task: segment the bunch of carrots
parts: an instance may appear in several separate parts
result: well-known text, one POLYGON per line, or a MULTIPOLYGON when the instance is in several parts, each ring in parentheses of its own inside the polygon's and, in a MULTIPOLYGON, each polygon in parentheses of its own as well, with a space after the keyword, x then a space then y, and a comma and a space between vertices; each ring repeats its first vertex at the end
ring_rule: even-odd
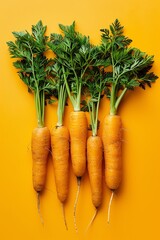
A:
MULTIPOLYGON (((38 204, 38 210, 40 214, 40 193, 45 189, 45 181, 47 169, 47 161, 49 153, 52 152, 55 179, 57 195, 63 207, 67 199, 69 192, 69 161, 71 157, 72 168, 77 180, 77 192, 74 207, 74 221, 75 227, 77 230, 76 215, 76 210, 81 180, 85 173, 87 168, 89 176, 93 204, 95 207, 95 213, 89 225, 92 223, 102 202, 102 178, 103 174, 102 163, 104 157, 105 165, 105 178, 106 184, 111 191, 111 196, 108 211, 108 222, 110 215, 110 208, 112 199, 114 193, 121 183, 122 175, 122 123, 121 116, 118 115, 118 109, 123 98, 128 91, 138 87, 145 89, 146 85, 150 86, 158 77, 151 71, 154 56, 150 56, 136 48, 130 46, 132 40, 125 36, 120 22, 116 19, 109 27, 109 29, 101 29, 101 43, 96 46, 91 43, 89 38, 76 31, 74 22, 69 26, 59 25, 62 34, 51 33, 50 37, 45 35, 47 26, 43 26, 42 21, 32 26, 32 30, 31 35, 28 31, 20 32, 13 32, 14 37, 16 38, 15 42, 11 41, 7 42, 9 49, 12 58, 16 58, 14 65, 18 70, 18 74, 21 79, 28 87, 28 91, 34 95, 34 100, 37 117, 37 127, 33 130, 31 142, 32 146, 33 170, 33 185, 37 194, 38 204), (50 131, 45 125, 45 109, 46 103, 54 104, 56 98, 58 102, 57 113, 57 125, 50 131), (110 101, 110 111, 106 116, 102 123, 102 136, 98 136, 99 120, 99 111, 101 100, 105 95, 110 101), (70 113, 69 120, 69 127, 64 126, 63 122, 68 98, 72 105, 73 109, 70 113), (52 51, 55 57, 48 59, 47 57, 47 51, 52 51), (87 123, 86 112, 89 112, 90 119, 90 123, 87 123), (92 134, 88 138, 88 130, 91 130, 92 134)), ((65 225, 67 229, 67 225, 64 214, 65 225)))

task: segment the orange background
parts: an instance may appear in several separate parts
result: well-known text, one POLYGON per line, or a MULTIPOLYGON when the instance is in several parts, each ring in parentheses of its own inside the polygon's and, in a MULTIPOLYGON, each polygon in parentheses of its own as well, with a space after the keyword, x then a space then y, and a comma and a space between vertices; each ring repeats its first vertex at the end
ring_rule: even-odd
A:
MULTIPOLYGON (((100 43, 100 28, 107 28, 117 17, 125 28, 125 34, 134 40, 132 45, 148 53, 156 55, 153 71, 160 76, 160 26, 159 22, 160 12, 160 4, 159 0, 148 1, 130 0, 126 1, 114 0, 110 1, 104 0, 83 0, 79 1, 71 0, 54 1, 30 0, 26 1, 14 0, 1 1, 0 16, 0 111, 0 146, 1 150, 0 184, 0 239, 5 240, 15 239, 20 240, 34 239, 39 240, 65 239, 69 240, 92 239, 111 240, 160 239, 159 225, 160 209, 160 194, 159 190, 160 180, 160 143, 159 139, 160 131, 160 84, 159 80, 150 88, 145 90, 137 89, 127 94, 121 106, 119 113, 122 117, 124 129, 123 144, 123 180, 120 188, 113 200, 111 211, 111 222, 107 225, 107 211, 110 194, 104 183, 104 190, 103 203, 95 221, 86 234, 85 230, 94 212, 91 200, 90 189, 87 172, 83 180, 77 210, 78 233, 74 231, 73 216, 73 208, 76 191, 76 180, 71 171, 70 176, 70 191, 68 201, 65 207, 69 231, 64 228, 61 205, 57 199, 51 158, 49 159, 46 189, 41 198, 41 209, 44 220, 44 227, 41 223, 37 210, 36 195, 32 187, 32 181, 31 172, 32 166, 30 142, 32 129, 36 126, 36 117, 33 99, 32 95, 28 93, 26 87, 17 75, 10 58, 6 41, 13 40, 12 31, 30 30, 32 24, 36 24, 41 19, 48 27, 47 34, 54 32, 59 32, 58 23, 69 25, 75 20, 78 31, 90 36, 92 43, 100 43)), ((46 124, 50 129, 56 124, 56 106, 47 106, 46 113, 46 124)), ((109 108, 108 102, 105 98, 100 105, 100 117, 101 123, 109 108)), ((65 124, 68 125, 68 114, 72 110, 71 106, 66 109, 65 124)), ((101 126, 99 132, 101 135, 101 126)))

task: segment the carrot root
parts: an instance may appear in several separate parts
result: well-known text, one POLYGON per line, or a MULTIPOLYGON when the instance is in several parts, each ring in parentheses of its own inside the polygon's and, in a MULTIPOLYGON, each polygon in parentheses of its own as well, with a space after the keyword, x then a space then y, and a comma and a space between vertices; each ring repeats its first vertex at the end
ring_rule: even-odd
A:
POLYGON ((121 117, 117 115, 108 115, 104 120, 104 122, 102 134, 102 138, 104 150, 105 168, 105 180, 107 185, 109 189, 114 190, 116 190, 119 186, 121 181, 122 175, 122 126, 121 117))
POLYGON ((32 153, 33 165, 32 170, 33 182, 33 186, 36 192, 40 192, 44 189, 46 177, 46 172, 48 158, 50 146, 50 132, 48 128, 46 127, 37 127, 39 128, 35 128, 32 133, 32 140, 31 144, 32 148, 32 153))
POLYGON ((54 171, 57 196, 62 205, 62 210, 64 223, 67 231, 68 229, 65 213, 64 204, 67 199, 69 190, 69 133, 68 128, 62 125, 62 126, 55 126, 51 132, 51 143, 52 155, 54 171))
POLYGON ((71 157, 72 165, 74 174, 78 177, 82 177, 84 175, 86 168, 86 147, 88 130, 86 129, 88 128, 87 119, 85 113, 86 112, 79 111, 77 112, 71 112, 70 115, 70 125, 69 129, 70 135, 70 139, 71 157))
POLYGON ((87 141, 87 160, 89 179, 91 188, 92 198, 92 202, 95 207, 96 208, 100 206, 102 202, 102 157, 103 154, 102 149, 102 141, 100 137, 98 136, 90 136, 87 141))
POLYGON ((71 158, 73 171, 75 175, 77 178, 77 191, 74 206, 73 219, 74 217, 74 226, 77 233, 78 230, 76 220, 76 212, 79 195, 81 182, 81 179, 85 172, 86 168, 86 150, 87 144, 88 126, 87 119, 84 111, 75 111, 70 113, 70 125, 69 129, 70 135, 70 144, 71 158))
POLYGON ((54 170, 56 187, 57 192, 57 196, 60 201, 60 202, 64 203, 66 200, 68 196, 69 188, 69 133, 68 129, 64 126, 59 126, 61 127, 56 127, 52 130, 51 135, 51 142, 52 154, 54 170))

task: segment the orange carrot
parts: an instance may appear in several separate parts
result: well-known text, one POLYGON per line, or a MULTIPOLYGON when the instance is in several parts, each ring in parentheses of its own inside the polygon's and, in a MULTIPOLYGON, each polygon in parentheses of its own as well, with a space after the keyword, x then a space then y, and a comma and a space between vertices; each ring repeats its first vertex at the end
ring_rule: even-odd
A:
POLYGON ((76 177, 80 178, 84 175, 86 167, 86 152, 87 132, 87 121, 85 113, 81 111, 76 111, 78 112, 71 112, 70 115, 70 125, 69 129, 70 133, 71 151, 71 157, 73 169, 73 171, 76 176, 76 177))
POLYGON ((122 159, 121 161, 122 155, 122 128, 121 117, 117 115, 108 115, 104 120, 103 130, 102 135, 102 139, 104 148, 105 168, 105 179, 108 187, 112 190, 116 190, 119 186, 121 181, 122 173, 122 159))
POLYGON ((101 205, 102 201, 102 141, 100 137, 98 136, 90 136, 87 141, 87 154, 88 170, 91 188, 92 195, 92 199, 93 205, 97 208, 101 205))
POLYGON ((92 198, 92 202, 95 208, 95 212, 89 224, 88 225, 87 230, 89 229, 96 217, 98 212, 98 210, 102 202, 102 160, 103 156, 102 151, 102 141, 100 137, 96 135, 97 136, 93 136, 93 135, 89 137, 87 141, 87 162, 89 178, 91 188, 92 198))
POLYGON ((119 186, 121 181, 122 175, 122 126, 121 117, 117 115, 109 115, 105 117, 104 122, 102 134, 102 138, 104 150, 105 166, 105 180, 108 187, 112 192, 109 203, 108 212, 108 224, 110 220, 110 210, 114 192, 119 186))
POLYGON ((50 132, 48 128, 46 127, 37 127, 39 128, 35 128, 32 133, 32 140, 31 144, 32 148, 32 152, 33 166, 32 170, 33 178, 33 185, 36 192, 39 193, 44 189, 45 182, 46 176, 46 172, 48 155, 50 150, 50 132))
POLYGON ((77 187, 78 185, 76 197, 74 205, 74 223, 76 231, 79 229, 77 229, 76 216, 76 210, 80 188, 81 179, 85 172, 86 168, 86 158, 87 138, 87 130, 88 128, 87 123, 87 119, 85 113, 82 111, 75 111, 70 113, 70 125, 69 129, 70 133, 70 142, 71 158, 73 171, 75 175, 77 178, 77 187))
POLYGON ((134 47, 130 47, 131 39, 124 35, 123 27, 117 18, 109 27, 108 29, 101 29, 102 34, 101 37, 101 55, 104 62, 103 67, 105 73, 108 78, 108 82, 106 86, 105 92, 110 101, 110 107, 109 112, 110 116, 106 117, 104 121, 103 133, 102 136, 104 148, 105 162, 105 176, 107 185, 112 191, 112 192, 109 204, 108 213, 110 212, 110 208, 113 197, 114 192, 119 186, 121 181, 122 175, 122 131, 122 125, 120 116, 117 115, 120 106, 124 97, 129 90, 133 90, 137 87, 140 87, 145 90, 146 86, 151 87, 151 84, 155 82, 158 77, 154 73, 150 71, 152 66, 154 62, 154 55, 149 55, 139 49, 134 47))
POLYGON ((51 144, 53 156, 53 163, 54 167, 55 179, 56 186, 58 199, 63 203, 65 202, 68 196, 69 186, 69 133, 68 129, 64 126, 57 126, 52 130, 51 137, 51 144))
POLYGON ((18 32, 14 32, 13 34, 16 39, 15 42, 8 42, 9 50, 12 57, 17 59, 14 63, 14 67, 18 70, 18 74, 21 79, 27 86, 28 91, 34 94, 35 107, 37 118, 37 128, 34 129, 32 135, 32 147, 33 167, 32 171, 33 179, 33 184, 34 188, 37 193, 38 207, 38 211, 41 218, 40 209, 40 193, 44 188, 46 176, 47 160, 50 149, 50 133, 49 129, 45 127, 45 106, 46 100, 50 98, 50 92, 52 91, 52 87, 49 80, 50 72, 47 68, 51 61, 50 59, 46 58, 46 51, 48 50, 47 41, 48 37, 45 36, 46 31, 47 27, 42 24, 42 21, 38 21, 37 25, 32 25, 32 29, 31 35, 28 31, 18 32))
MULTIPOLYGON (((84 86, 86 87, 86 76, 88 71, 93 64, 95 64, 96 55, 95 50, 91 51, 93 46, 90 42, 88 36, 83 35, 75 30, 75 21, 70 26, 66 26, 62 24, 58 24, 63 34, 51 34, 51 40, 49 45, 53 51, 56 56, 55 61, 56 66, 55 70, 56 74, 58 72, 55 77, 60 77, 65 84, 68 96, 70 100, 73 107, 74 112, 70 113, 70 127, 69 127, 71 147, 71 162, 72 160, 73 171, 77 178, 77 187, 78 185, 74 209, 74 220, 75 220, 75 213, 79 192, 81 179, 85 172, 86 166, 86 153, 87 131, 87 120, 84 112, 81 111, 81 97, 84 86)), ((76 222, 74 221, 76 229, 76 222)))

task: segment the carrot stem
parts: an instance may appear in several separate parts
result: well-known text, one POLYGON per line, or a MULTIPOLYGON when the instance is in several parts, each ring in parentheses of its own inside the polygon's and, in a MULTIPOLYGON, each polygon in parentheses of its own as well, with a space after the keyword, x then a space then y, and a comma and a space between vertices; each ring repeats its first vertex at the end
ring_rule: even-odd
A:
POLYGON ((120 103, 127 90, 127 88, 124 88, 123 90, 117 99, 115 105, 115 109, 117 110, 120 103))
POLYGON ((62 126, 63 124, 63 119, 65 107, 67 95, 67 91, 65 86, 65 82, 64 84, 59 86, 58 93, 58 102, 57 115, 58 119, 57 126, 62 126))
POLYGON ((45 97, 44 90, 42 90, 40 91, 38 83, 36 76, 34 65, 34 55, 31 47, 29 43, 28 44, 30 50, 31 56, 30 62, 31 60, 31 67, 33 75, 33 77, 35 84, 36 87, 34 92, 35 100, 35 104, 37 116, 38 122, 38 127, 43 127, 44 125, 44 115, 45 101, 45 97))

